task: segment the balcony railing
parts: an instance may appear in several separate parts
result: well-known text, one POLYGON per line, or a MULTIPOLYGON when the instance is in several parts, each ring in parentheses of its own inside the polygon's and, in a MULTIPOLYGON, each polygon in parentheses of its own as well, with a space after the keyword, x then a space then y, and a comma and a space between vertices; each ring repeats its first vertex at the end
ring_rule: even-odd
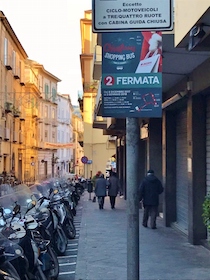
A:
POLYGON ((5 102, 5 112, 8 113, 12 112, 13 110, 13 104, 10 102, 5 102))
POLYGON ((4 128, 4 140, 8 141, 9 139, 10 141, 10 129, 8 128, 4 128))
POLYGON ((19 134, 19 142, 20 144, 24 143, 24 136, 23 132, 20 131, 19 134))
POLYGON ((7 69, 8 70, 12 70, 12 60, 10 55, 5 55, 4 58, 4 64, 7 69))
POLYGON ((18 140, 19 136, 19 133, 15 131, 13 131, 13 142, 18 142, 19 138, 18 140))
POLYGON ((95 82, 88 83, 84 83, 83 85, 83 89, 84 93, 88 93, 88 92, 92 93, 96 93, 98 90, 98 81, 93 81, 95 82))
POLYGON ((18 67, 16 67, 14 73, 13 74, 15 79, 20 79, 20 68, 18 67))

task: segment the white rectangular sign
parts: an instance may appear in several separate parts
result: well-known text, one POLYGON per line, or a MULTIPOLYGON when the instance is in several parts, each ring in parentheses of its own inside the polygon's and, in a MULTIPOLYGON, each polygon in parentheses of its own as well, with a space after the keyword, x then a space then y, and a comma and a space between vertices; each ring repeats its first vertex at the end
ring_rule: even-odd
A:
POLYGON ((173 25, 172 12, 173 8, 172 4, 172 0, 143 0, 139 1, 131 0, 93 0, 93 4, 92 8, 93 12, 93 32, 97 33, 108 32, 133 31, 137 30, 142 31, 154 30, 165 31, 173 29, 173 25))

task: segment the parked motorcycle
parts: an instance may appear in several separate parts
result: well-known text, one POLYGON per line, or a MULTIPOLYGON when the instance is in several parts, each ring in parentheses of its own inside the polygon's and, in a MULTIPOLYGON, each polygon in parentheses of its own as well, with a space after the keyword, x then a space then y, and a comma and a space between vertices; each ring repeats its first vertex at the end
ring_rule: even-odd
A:
POLYGON ((3 280, 11 279, 12 280, 20 280, 20 278, 15 268, 12 264, 12 261, 19 258, 20 260, 23 256, 23 252, 22 248, 18 245, 10 241, 4 236, 0 233, 0 279, 3 280))
POLYGON ((32 280, 35 276, 38 279, 57 279, 59 272, 59 266, 56 254, 55 253, 50 246, 50 239, 45 240, 41 235, 38 230, 39 224, 32 215, 27 214, 36 206, 35 201, 31 201, 31 193, 27 186, 22 185, 11 195, 7 195, 0 203, 6 205, 10 201, 15 199, 15 206, 12 210, 12 214, 4 217, 7 224, 5 228, 1 231, 6 235, 8 233, 8 229, 13 230, 12 234, 9 234, 8 237, 18 241, 19 245, 23 248, 24 253, 28 260, 28 270, 24 272, 25 271, 20 270, 27 266, 22 265, 18 272, 22 279, 28 278, 32 280), (22 232, 22 236, 20 235, 22 232))
POLYGON ((36 213, 36 219, 38 219, 38 221, 42 223, 42 228, 39 229, 42 235, 43 235, 45 239, 46 237, 50 238, 51 244, 52 244, 55 251, 58 255, 63 255, 65 252, 67 248, 67 242, 68 242, 64 231, 61 224, 60 223, 59 218, 56 212, 50 206, 49 190, 48 190, 46 186, 43 186, 39 184, 35 185, 34 185, 30 188, 31 190, 37 198, 36 213))

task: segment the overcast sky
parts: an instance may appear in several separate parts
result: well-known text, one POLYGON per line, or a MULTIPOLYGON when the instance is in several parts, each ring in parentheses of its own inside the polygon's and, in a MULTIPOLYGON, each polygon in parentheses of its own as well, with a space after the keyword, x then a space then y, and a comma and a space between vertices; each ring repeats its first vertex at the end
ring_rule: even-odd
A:
POLYGON ((79 56, 81 52, 80 19, 84 17, 84 10, 91 10, 91 0, 13 0, 0 0, 0 10, 4 13, 27 54, 29 58, 43 64, 45 69, 62 80, 58 85, 58 92, 62 94, 70 94, 73 105, 77 105, 77 99, 78 91, 82 89, 80 65, 79 56))

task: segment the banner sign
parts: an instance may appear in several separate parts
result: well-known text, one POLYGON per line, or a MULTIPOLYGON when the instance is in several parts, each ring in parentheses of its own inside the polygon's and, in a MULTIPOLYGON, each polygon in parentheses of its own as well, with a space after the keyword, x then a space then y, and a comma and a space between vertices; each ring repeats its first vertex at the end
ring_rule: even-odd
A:
POLYGON ((93 9, 93 27, 92 25, 93 32, 99 33, 108 32, 133 31, 152 31, 165 31, 173 29, 173 5, 172 0, 143 0, 139 1, 131 0, 127 1, 123 0, 93 0, 92 11, 93 9))
POLYGON ((134 32, 104 33, 102 35, 102 80, 101 84, 103 117, 115 117, 119 118, 132 117, 162 117, 162 36, 161 32, 134 32))
POLYGON ((63 148, 68 148, 66 149, 71 148, 75 148, 75 144, 73 143, 55 143, 45 142, 44 145, 45 143, 45 148, 56 148, 54 149, 63 148))

